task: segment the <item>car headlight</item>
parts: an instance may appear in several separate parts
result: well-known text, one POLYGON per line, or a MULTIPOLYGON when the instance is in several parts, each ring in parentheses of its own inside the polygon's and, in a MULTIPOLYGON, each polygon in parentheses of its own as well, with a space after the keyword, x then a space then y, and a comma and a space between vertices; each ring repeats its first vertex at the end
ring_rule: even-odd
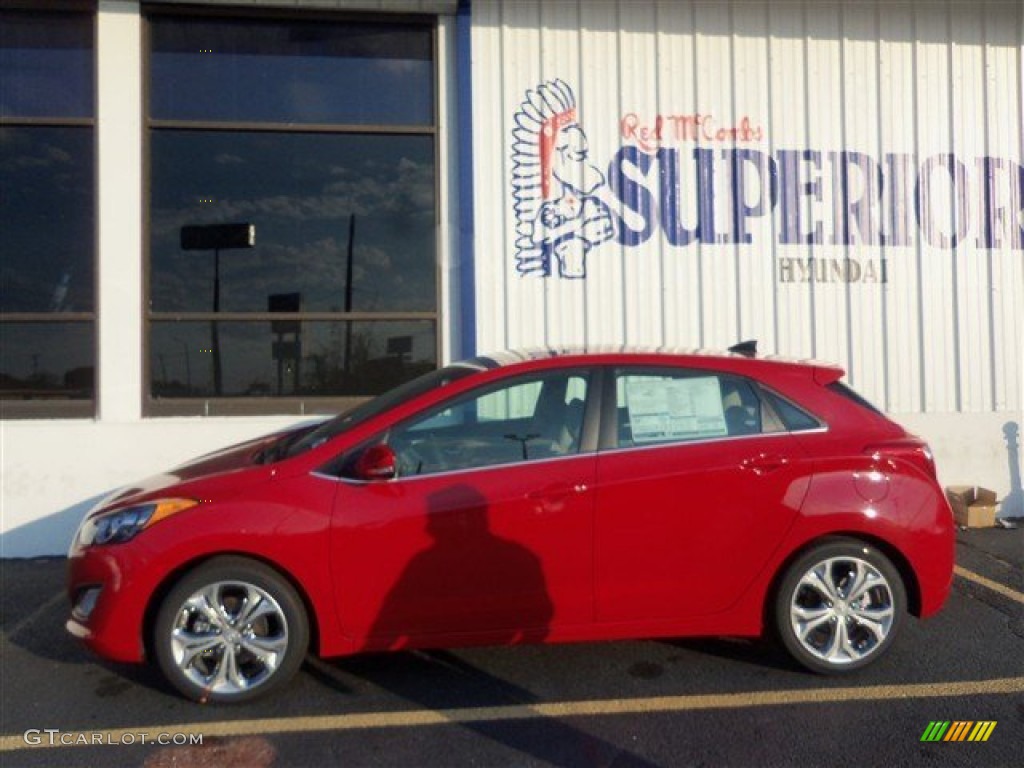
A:
POLYGON ((86 521, 79 534, 79 542, 83 546, 101 545, 128 541, 144 529, 167 517, 197 505, 198 501, 190 499, 165 499, 117 509, 101 514, 86 521))

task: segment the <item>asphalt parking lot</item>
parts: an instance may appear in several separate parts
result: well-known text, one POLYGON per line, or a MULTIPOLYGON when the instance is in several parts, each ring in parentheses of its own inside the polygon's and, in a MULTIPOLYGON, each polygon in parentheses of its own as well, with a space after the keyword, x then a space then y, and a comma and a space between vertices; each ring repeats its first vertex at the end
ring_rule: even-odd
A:
POLYGON ((960 532, 956 585, 945 611, 929 621, 906 621, 900 641, 881 662, 849 678, 822 678, 801 671, 769 644, 728 639, 636 642, 403 653, 309 662, 295 681, 276 699, 231 707, 199 706, 177 697, 148 669, 101 663, 64 632, 63 560, 0 560, 2 576, 2 716, 0 762, 3 766, 124 765, 147 766, 452 766, 787 766, 1020 765, 1024 735, 1024 529, 960 532), (932 721, 994 723, 987 741, 920 741, 932 721))

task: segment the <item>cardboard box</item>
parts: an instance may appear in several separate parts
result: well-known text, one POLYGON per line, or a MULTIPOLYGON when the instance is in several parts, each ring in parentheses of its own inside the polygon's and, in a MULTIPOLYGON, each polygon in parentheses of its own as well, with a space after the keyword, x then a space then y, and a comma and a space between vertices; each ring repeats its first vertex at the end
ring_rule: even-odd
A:
POLYGON ((974 486, 950 486, 946 488, 947 498, 952 508, 955 519, 958 525, 965 524, 960 522, 967 519, 967 509, 973 500, 974 494, 974 486))
POLYGON ((976 487, 972 504, 981 504, 995 506, 997 501, 996 493, 994 491, 980 487, 976 487))
POLYGON ((955 520, 958 526, 973 528, 993 527, 995 523, 996 509, 996 495, 994 491, 976 486, 950 486, 946 488, 947 497, 953 510, 955 520))
POLYGON ((957 520, 957 523, 968 528, 986 528, 995 526, 996 506, 994 503, 990 504, 976 502, 968 506, 966 516, 963 520, 957 520))

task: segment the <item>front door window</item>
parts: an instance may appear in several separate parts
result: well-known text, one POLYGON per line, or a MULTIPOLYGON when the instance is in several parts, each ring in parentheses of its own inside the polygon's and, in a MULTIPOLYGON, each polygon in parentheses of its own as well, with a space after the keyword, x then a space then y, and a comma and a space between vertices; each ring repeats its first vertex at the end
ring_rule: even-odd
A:
POLYGON ((530 376, 479 391, 434 409, 392 430, 386 440, 398 457, 398 477, 417 476, 568 456, 579 453, 588 385, 587 374, 580 372, 560 372, 553 374, 530 376))

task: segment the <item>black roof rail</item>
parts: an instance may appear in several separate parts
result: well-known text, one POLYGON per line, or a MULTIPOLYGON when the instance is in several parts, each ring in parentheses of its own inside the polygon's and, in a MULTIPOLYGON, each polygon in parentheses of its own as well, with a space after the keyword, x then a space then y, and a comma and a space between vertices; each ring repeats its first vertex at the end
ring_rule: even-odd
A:
POLYGON ((735 354, 750 358, 756 357, 757 351, 757 340, 750 340, 742 341, 728 348, 728 351, 735 354))

